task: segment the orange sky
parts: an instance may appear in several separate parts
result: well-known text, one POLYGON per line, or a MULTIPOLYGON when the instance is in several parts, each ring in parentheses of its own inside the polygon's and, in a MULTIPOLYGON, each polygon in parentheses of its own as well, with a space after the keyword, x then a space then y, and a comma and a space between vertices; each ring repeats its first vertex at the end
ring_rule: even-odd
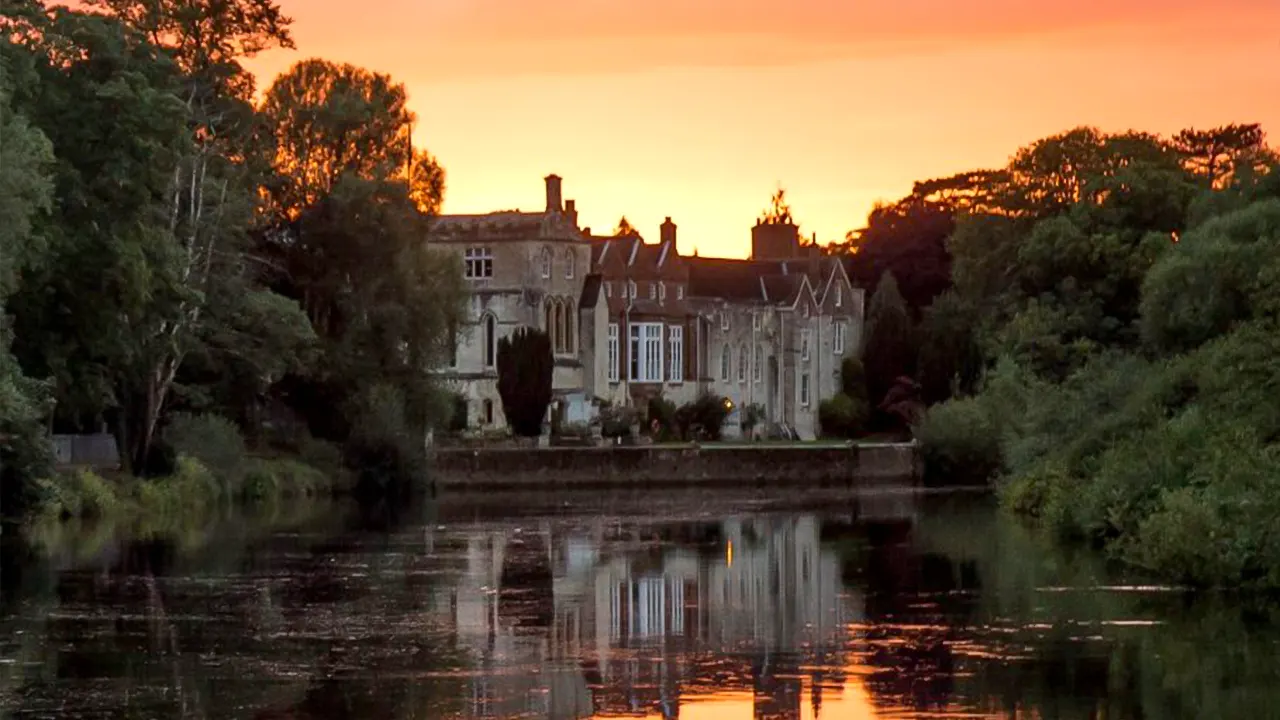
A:
POLYGON ((862 224, 873 202, 904 196, 913 181, 1002 164, 1018 146, 1079 124, 1170 133, 1183 127, 1257 121, 1280 136, 1280 0, 769 0, 281 0, 294 25, 298 51, 268 53, 250 63, 263 85, 295 60, 317 56, 388 72, 406 84, 420 123, 416 141, 436 154, 447 170, 446 213, 543 207, 542 177, 553 172, 564 177, 565 198, 577 199, 581 223, 605 232, 623 215, 652 239, 665 215, 674 217, 682 251, 742 257, 748 251, 749 229, 779 183, 786 188, 802 230, 827 242, 862 224))

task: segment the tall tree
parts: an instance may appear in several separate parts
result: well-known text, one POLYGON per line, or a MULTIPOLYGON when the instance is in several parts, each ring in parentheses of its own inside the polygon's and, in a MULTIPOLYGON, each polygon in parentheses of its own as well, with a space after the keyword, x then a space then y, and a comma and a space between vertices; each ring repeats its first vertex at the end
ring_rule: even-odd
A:
POLYGON ((867 317, 867 329, 861 354, 865 373, 868 397, 871 407, 878 407, 899 376, 913 376, 916 353, 911 320, 904 300, 898 289, 893 273, 884 273, 870 301, 867 317))
POLYGON ((25 377, 9 350, 10 332, 3 301, 16 286, 19 273, 41 261, 42 249, 33 237, 33 218, 51 208, 53 185, 51 175, 54 156, 49 140, 23 116, 18 114, 10 100, 13 83, 8 70, 12 60, 8 52, 0 52, 0 513, 17 514, 26 508, 30 499, 29 486, 24 480, 48 469, 50 459, 42 422, 45 411, 46 387, 25 377))
POLYGON ((260 252, 273 271, 273 287, 300 303, 321 342, 317 371, 292 377, 290 394, 295 407, 310 419, 315 434, 342 442, 350 432, 348 424, 327 409, 366 393, 364 386, 374 378, 399 393, 404 415, 417 430, 425 430, 437 391, 429 371, 443 365, 451 350, 449 329, 462 317, 462 273, 457 259, 433 250, 427 242, 432 212, 439 207, 444 175, 425 151, 409 149, 413 119, 403 87, 386 76, 350 66, 310 60, 297 64, 272 84, 262 105, 274 175, 264 188, 271 226, 262 234, 260 252))
POLYGON ((779 187, 771 197, 770 204, 760 216, 760 221, 766 224, 795 224, 790 206, 786 199, 785 189, 779 187))
POLYGON ((247 269, 241 260, 257 200, 256 189, 262 168, 250 165, 249 147, 257 128, 252 104, 253 78, 241 65, 241 61, 271 47, 293 47, 288 19, 273 0, 88 0, 87 5, 125 24, 143 43, 162 52, 178 70, 174 92, 183 105, 187 133, 173 156, 166 192, 166 231, 173 246, 178 295, 178 313, 153 327, 153 349, 140 391, 143 417, 132 431, 135 461, 147 456, 174 383, 188 354, 195 350, 217 318, 209 316, 208 299, 220 293, 217 285, 238 282, 247 269))
POLYGON ((551 400, 554 362, 549 338, 547 334, 534 328, 522 327, 511 336, 500 339, 497 351, 498 389, 508 423, 516 435, 523 437, 536 437, 541 434, 543 421, 551 400))

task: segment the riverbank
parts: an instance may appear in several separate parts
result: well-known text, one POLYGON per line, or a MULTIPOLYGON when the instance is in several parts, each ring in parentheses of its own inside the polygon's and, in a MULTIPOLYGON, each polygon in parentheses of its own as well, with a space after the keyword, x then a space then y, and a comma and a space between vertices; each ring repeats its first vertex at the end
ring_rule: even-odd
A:
POLYGON ((341 474, 324 471, 295 458, 282 457, 245 459, 240 473, 216 472, 196 458, 181 456, 172 475, 158 478, 137 478, 119 473, 102 473, 86 468, 69 468, 36 483, 37 498, 30 517, 36 521, 92 519, 126 520, 137 517, 178 519, 208 516, 215 509, 242 504, 270 504, 288 500, 335 495, 347 489, 341 474))
POLYGON ((921 468, 919 449, 914 443, 882 443, 704 444, 689 443, 642 446, 451 449, 434 449, 430 455, 431 482, 440 489, 518 489, 567 487, 769 485, 784 486, 807 485, 847 486, 884 479, 919 479, 921 468))

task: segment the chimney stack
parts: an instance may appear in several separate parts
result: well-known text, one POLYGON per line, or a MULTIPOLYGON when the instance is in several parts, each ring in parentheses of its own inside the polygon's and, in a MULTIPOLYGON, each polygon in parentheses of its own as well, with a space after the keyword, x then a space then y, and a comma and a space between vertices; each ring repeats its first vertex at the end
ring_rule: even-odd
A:
POLYGON ((576 203, 574 199, 565 200, 565 213, 570 222, 575 225, 577 224, 577 220, 576 203))
POLYGON ((671 217, 667 216, 660 227, 660 243, 665 244, 670 243, 674 245, 676 241, 677 227, 672 221, 671 217))
POLYGON ((561 178, 554 174, 545 177, 546 193, 546 208, 547 212, 562 212, 561 189, 561 178))

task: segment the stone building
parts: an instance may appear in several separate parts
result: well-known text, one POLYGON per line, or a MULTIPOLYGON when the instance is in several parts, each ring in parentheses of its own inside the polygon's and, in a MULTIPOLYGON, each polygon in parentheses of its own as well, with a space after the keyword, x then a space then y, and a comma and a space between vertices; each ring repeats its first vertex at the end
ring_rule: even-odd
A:
POLYGON ((668 217, 660 227, 657 243, 646 242, 638 232, 622 236, 596 236, 578 226, 574 201, 562 202, 560 177, 546 177, 546 209, 535 213, 512 211, 473 216, 444 216, 436 221, 431 241, 455 249, 462 257, 471 292, 468 325, 460 331, 455 362, 445 373, 468 402, 469 424, 481 427, 505 425, 496 386, 496 343, 522 325, 542 328, 551 335, 556 352, 554 411, 567 423, 591 418, 599 401, 643 407, 657 395, 682 405, 709 391, 730 398, 734 408, 725 431, 728 436, 740 435, 743 408, 758 404, 765 414, 759 432, 772 430, 806 440, 818 435, 817 403, 838 391, 840 359, 858 351, 862 333, 864 292, 852 285, 839 259, 822 256, 815 244, 803 245, 797 227, 789 222, 759 222, 752 230, 752 255, 746 260, 682 256, 677 249, 677 226, 668 217))
POLYGON ((579 305, 585 276, 590 272, 591 246, 578 228, 574 201, 561 202, 561 178, 553 175, 546 177, 546 208, 539 212, 503 211, 480 215, 445 215, 434 221, 429 242, 452 249, 462 258, 464 273, 470 292, 466 322, 458 332, 453 362, 442 374, 467 401, 469 425, 480 427, 506 426, 496 385, 497 342, 523 325, 543 329, 550 335, 555 355, 553 394, 568 416, 586 419, 590 405, 580 354, 581 342, 579 305))

